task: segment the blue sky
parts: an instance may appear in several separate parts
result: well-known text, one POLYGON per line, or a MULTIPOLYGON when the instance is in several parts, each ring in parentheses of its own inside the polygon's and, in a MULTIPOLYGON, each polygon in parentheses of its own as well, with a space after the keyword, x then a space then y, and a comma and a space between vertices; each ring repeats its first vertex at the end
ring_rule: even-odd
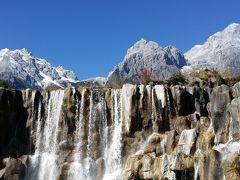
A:
POLYGON ((96 76, 106 76, 113 68, 117 64, 121 62, 128 48, 142 38, 158 42, 162 46, 173 45, 185 52, 194 45, 202 43, 211 35, 215 32, 221 30, 231 23, 234 22, 240 23, 240 0, 4 0, 0 2, 0 48, 7 48, 11 49, 22 48, 26 48, 36 56, 47 59, 52 65, 56 66, 61 65, 74 71, 80 80, 96 76))

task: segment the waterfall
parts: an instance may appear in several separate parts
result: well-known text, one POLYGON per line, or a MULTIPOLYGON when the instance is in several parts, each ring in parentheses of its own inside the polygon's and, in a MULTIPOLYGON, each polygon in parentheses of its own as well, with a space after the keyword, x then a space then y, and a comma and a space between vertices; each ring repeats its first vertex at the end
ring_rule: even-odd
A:
MULTIPOLYGON (((64 93, 61 89, 56 91, 51 91, 45 98, 46 103, 45 105, 46 113, 44 119, 44 129, 42 129, 41 122, 41 112, 38 113, 37 127, 36 140, 35 154, 30 157, 30 165, 29 169, 27 173, 26 179, 30 179, 43 180, 47 179, 52 180, 56 179, 57 176, 56 157, 57 131, 58 129, 58 122, 60 118, 60 115, 62 104, 64 93)), ((39 106, 38 110, 41 111, 41 107, 39 106)))
MULTIPOLYGON (((68 170, 66 175, 68 180, 84 179, 89 180, 101 179, 108 180, 116 180, 120 179, 122 162, 122 150, 123 114, 125 110, 123 107, 123 94, 121 89, 110 90, 110 99, 111 107, 109 112, 110 114, 107 119, 107 104, 104 90, 93 89, 89 92, 87 89, 77 90, 72 88, 73 98, 73 104, 75 111, 74 116, 75 126, 75 130, 71 136, 72 146, 73 148, 69 156, 68 165, 68 170), (79 91, 81 95, 78 96, 79 91)), ((56 180, 60 172, 60 167, 62 167, 57 160, 59 151, 58 131, 62 122, 58 122, 61 118, 62 106, 64 94, 64 90, 55 90, 57 91, 43 92, 40 98, 36 102, 35 94, 30 97, 27 93, 25 98, 31 100, 32 104, 30 104, 33 111, 32 113, 34 127, 32 127, 33 135, 35 138, 35 153, 29 157, 29 165, 27 171, 26 180, 36 179, 37 180, 56 180)))
POLYGON ((236 154, 240 155, 240 141, 232 142, 234 141, 228 141, 227 143, 223 144, 219 144, 214 146, 213 149, 214 149, 220 152, 222 156, 223 161, 227 155, 230 154, 236 154))
MULTIPOLYGON (((85 95, 85 91, 82 91, 80 107, 77 105, 76 110, 77 108, 76 119, 77 125, 74 139, 75 147, 73 155, 73 161, 69 169, 68 175, 68 179, 73 180, 78 178, 83 179, 92 180, 97 179, 96 168, 96 152, 101 157, 97 157, 104 160, 105 172, 103 169, 103 180, 116 180, 120 177, 122 146, 122 97, 121 90, 111 90, 112 107, 111 111, 112 117, 112 124, 108 126, 107 122, 106 107, 106 103, 103 94, 97 90, 93 90, 90 95, 90 99, 88 124, 87 151, 85 159, 81 155, 81 149, 80 145, 82 140, 81 137, 81 131, 83 124, 85 106, 84 108, 85 95)), ((78 99, 77 104, 79 104, 78 99)))
MULTIPOLYGON (((41 124, 42 126, 41 122, 42 124, 41 117, 41 112, 42 104, 40 100, 39 99, 38 107, 37 120, 36 135, 37 139, 36 137, 36 147, 39 147, 41 142, 40 139, 41 141, 41 124)), ((37 154, 38 152, 38 150, 40 149, 36 149, 37 154)))
MULTIPOLYGON (((33 121, 35 117, 35 101, 36 91, 32 91, 31 94, 31 102, 30 100, 31 104, 31 117, 33 121)), ((34 126, 33 128, 34 124, 32 120, 31 129, 32 129, 31 134, 31 141, 33 140, 34 132, 34 126)), ((30 93, 30 91, 26 90, 26 97, 28 97, 30 93)), ((30 151, 32 151, 32 144, 30 144, 30 148, 29 146, 30 151)), ((28 102, 27 100, 26 102, 28 102)), ((26 108, 26 105, 25 106, 26 108)))
POLYGON ((113 102, 112 107, 113 107, 112 111, 113 119, 113 123, 111 129, 111 138, 110 143, 108 143, 110 146, 106 151, 104 159, 105 159, 106 167, 106 171, 103 178, 105 180, 115 180, 119 179, 121 171, 121 156, 122 150, 121 152, 122 146, 122 119, 122 100, 121 91, 119 90, 112 90, 112 96, 113 102))
POLYGON ((198 180, 199 165, 199 161, 201 160, 198 160, 202 157, 202 153, 200 149, 197 149, 195 153, 196 161, 194 163, 194 180, 198 180))
POLYGON ((94 106, 94 101, 93 96, 94 96, 93 92, 91 92, 90 99, 90 112, 89 119, 88 130, 88 134, 87 143, 88 141, 87 148, 87 156, 85 160, 84 161, 86 173, 86 179, 89 180, 93 179, 94 175, 95 175, 94 172, 95 166, 93 158, 93 144, 94 142, 93 137, 93 133, 95 130, 94 122, 96 106, 94 106))
POLYGON ((194 180, 197 180, 198 178, 199 165, 198 162, 195 162, 194 165, 194 180))
MULTIPOLYGON (((45 125, 43 134, 41 142, 43 143, 39 153, 41 157, 40 162, 40 164, 38 176, 39 180, 50 179, 56 179, 57 172, 56 165, 56 150, 57 138, 58 122, 60 118, 60 114, 64 92, 65 91, 59 90, 58 91, 54 91, 50 93, 50 96, 48 102, 47 114, 47 118, 45 122, 45 125)), ((39 148, 38 146, 37 149, 39 148)))
MULTIPOLYGON (((209 170, 202 174, 202 170, 207 167, 206 163, 213 163, 213 172, 219 177, 226 172, 225 163, 228 163, 228 154, 235 154, 230 159, 240 154, 240 141, 236 138, 238 129, 235 125, 238 117, 232 116, 228 117, 229 122, 223 134, 213 131, 213 125, 207 130, 210 120, 206 117, 195 120, 191 110, 184 116, 179 116, 177 110, 189 106, 183 102, 178 99, 193 101, 195 97, 184 92, 177 86, 174 91, 161 85, 138 86, 126 84, 120 89, 89 87, 69 88, 64 90, 48 91, 22 91, 23 102, 19 102, 25 107, 17 112, 23 113, 24 131, 22 138, 28 147, 23 146, 24 153, 30 148, 27 154, 29 159, 25 156, 20 156, 20 160, 27 165, 26 180, 61 180, 115 180, 137 178, 151 179, 155 178, 162 178, 175 179, 179 177, 197 180, 202 176, 210 177, 213 173, 209 170), (219 143, 212 146, 213 135, 218 142, 223 142, 228 135, 230 140, 223 144, 219 143), (224 161, 224 168, 215 166, 224 161), (154 133, 156 137, 149 137, 154 133), (175 118, 180 121, 175 123, 175 118), (201 147, 206 143, 207 147, 201 147), (194 160, 194 164, 189 161, 194 160), (183 125, 185 127, 177 127, 183 125), (195 129, 187 129, 190 127, 195 129)), ((213 110, 209 109, 210 118, 213 110)), ((15 133, 16 140, 19 134, 15 133)))
POLYGON ((79 100, 76 95, 76 118, 75 116, 76 124, 76 129, 74 141, 75 145, 73 157, 73 163, 71 163, 68 174, 68 179, 70 180, 74 180, 80 178, 78 177, 85 178, 86 175, 84 174, 82 162, 81 151, 80 146, 81 148, 81 131, 83 124, 84 117, 83 116, 85 105, 84 107, 85 95, 85 90, 83 89, 82 91, 80 104, 79 105, 79 100))

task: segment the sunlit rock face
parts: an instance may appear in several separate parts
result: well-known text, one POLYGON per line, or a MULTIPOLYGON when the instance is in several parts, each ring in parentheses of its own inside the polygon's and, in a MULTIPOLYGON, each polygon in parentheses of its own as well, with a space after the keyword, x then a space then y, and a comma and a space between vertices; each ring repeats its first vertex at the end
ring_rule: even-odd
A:
POLYGON ((8 49, 0 49, 0 74, 1 80, 8 82, 9 86, 15 89, 24 89, 28 88, 35 89, 56 89, 70 87, 74 85, 79 82, 75 74, 71 70, 67 70, 60 66, 58 67, 53 67, 50 63, 43 59, 36 57, 32 53, 25 49, 17 49, 12 51, 8 49))
POLYGON ((237 76, 240 72, 240 69, 238 65, 240 60, 240 24, 234 23, 229 25, 224 29, 214 34, 208 38, 204 44, 195 46, 185 53, 184 55, 187 60, 189 66, 183 68, 183 70, 193 69, 198 68, 204 68, 213 69, 221 73, 227 73, 233 76, 237 76))
POLYGON ((114 87, 120 84, 129 83, 138 84, 142 83, 141 74, 145 68, 151 72, 151 80, 156 80, 154 81, 162 80, 170 78, 174 74, 179 73, 182 67, 186 65, 186 60, 183 54, 176 48, 172 46, 162 47, 155 42, 151 41, 147 41, 143 39, 137 41, 133 46, 129 48, 122 62, 115 67, 113 71, 109 73, 107 80, 107 84, 108 84, 114 87))
POLYGON ((1 161, 0 168, 0 179, 51 180, 74 180, 78 179, 97 180, 174 179, 202 179, 238 179, 239 175, 240 136, 239 123, 239 114, 240 110, 238 84, 231 87, 225 85, 217 86, 213 88, 193 86, 174 86, 168 87, 161 85, 150 86, 125 84, 121 89, 101 88, 71 88, 63 90, 47 91, 35 91, 31 90, 15 91, 0 89, 0 157, 1 161))

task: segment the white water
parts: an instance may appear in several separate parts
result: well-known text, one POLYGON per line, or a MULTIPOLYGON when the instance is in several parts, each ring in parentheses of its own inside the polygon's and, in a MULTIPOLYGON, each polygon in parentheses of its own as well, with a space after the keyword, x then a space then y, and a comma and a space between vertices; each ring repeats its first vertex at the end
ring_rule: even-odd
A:
POLYGON ((94 173, 95 165, 93 158, 93 144, 94 142, 93 137, 93 133, 95 129, 94 119, 95 117, 95 112, 94 114, 92 113, 96 111, 97 106, 94 105, 93 94, 92 90, 91 92, 90 99, 90 113, 89 117, 88 132, 88 136, 87 153, 87 157, 84 161, 83 163, 85 164, 86 179, 87 180, 92 180, 95 175, 94 173))
MULTIPOLYGON (((38 114, 37 121, 36 134, 36 138, 37 136, 36 141, 36 147, 39 147, 40 145, 41 140, 40 142, 41 139, 41 127, 42 123, 41 118, 41 111, 42 105, 41 101, 39 101, 38 108, 38 114)), ((38 149, 35 150, 38 151, 38 149)))
POLYGON ((198 163, 194 163, 194 180, 197 180, 198 176, 199 167, 198 163))
MULTIPOLYGON (((60 90, 56 90, 58 91, 53 91, 49 93, 49 98, 47 95, 45 100, 46 104, 45 105, 45 109, 47 110, 44 121, 44 130, 41 129, 41 113, 39 112, 39 116, 37 122, 37 131, 36 142, 35 153, 30 159, 30 170, 28 175, 27 173, 26 179, 43 180, 47 179, 52 180, 56 179, 57 175, 56 156, 57 133, 58 127, 58 122, 60 118, 60 114, 64 92, 65 91, 60 90), (40 136, 40 134, 43 130, 43 132, 40 136)), ((40 105, 38 110, 41 111, 40 105)))
MULTIPOLYGON (((72 180, 77 179, 95 180, 97 175, 95 172, 96 168, 96 164, 94 158, 94 154, 97 150, 101 154, 105 164, 105 171, 103 177, 104 180, 119 180, 121 171, 122 135, 122 101, 121 90, 112 90, 112 120, 113 121, 111 126, 107 126, 106 103, 103 95, 96 91, 92 91, 90 97, 90 107, 88 127, 87 150, 87 157, 82 160, 80 147, 78 144, 75 148, 73 158, 74 156, 74 161, 71 165, 68 178, 72 180), (98 133, 99 137, 99 143, 97 148, 95 144, 96 142, 95 137, 95 133, 98 133)), ((80 136, 81 132, 80 132, 84 117, 83 118, 84 104, 83 105, 84 99, 82 98, 79 114, 79 123, 76 131, 75 138, 80 144, 81 139, 80 136)))
POLYGON ((132 97, 136 90, 136 86, 131 84, 124 84, 121 90, 121 98, 122 104, 124 104, 124 106, 122 106, 122 108, 123 114, 122 112, 123 120, 123 131, 127 133, 131 132, 130 131, 131 114, 132 102, 132 97))
POLYGON ((195 153, 195 157, 197 157, 197 159, 194 163, 194 180, 198 180, 199 165, 199 160, 202 156, 202 153, 200 149, 197 149, 195 153))
POLYGON ((227 155, 230 154, 236 154, 240 155, 240 141, 235 142, 229 141, 227 143, 223 144, 219 144, 213 147, 213 149, 214 149, 220 152, 222 156, 223 161, 227 155))
POLYGON ((113 117, 113 121, 111 138, 110 143, 107 143, 111 146, 104 152, 106 152, 104 157, 106 165, 106 171, 103 178, 105 180, 117 180, 120 178, 121 168, 121 156, 122 150, 121 152, 122 146, 122 119, 122 100, 121 91, 119 90, 112 90, 112 94, 113 103, 112 107, 113 107, 112 111, 113 117))
MULTIPOLYGON (((76 129, 73 135, 74 148, 71 155, 71 159, 67 176, 69 180, 75 180, 79 179, 84 180, 93 180, 97 179, 96 168, 96 161, 99 157, 104 160, 103 180, 118 180, 121 178, 122 140, 123 123, 122 121, 124 112, 122 94, 122 90, 111 90, 111 123, 108 123, 107 114, 107 108, 104 93, 98 90, 92 90, 89 98, 90 104, 85 108, 86 96, 87 98, 86 90, 81 90, 81 99, 78 98, 77 94, 74 97, 76 105, 76 110, 75 121, 76 129), (86 148, 86 153, 81 149, 84 145, 86 148), (85 117, 86 114, 90 115, 85 117)), ((59 120, 61 117, 61 111, 64 93, 61 89, 56 91, 53 91, 48 94, 43 94, 43 99, 40 98, 37 108, 35 107, 37 114, 35 118, 35 125, 33 128, 36 137, 35 148, 35 153, 30 158, 30 163, 25 180, 56 180, 59 174, 59 165, 57 165, 57 155, 58 139, 59 120)), ((74 88, 73 93, 74 94, 78 92, 74 88)))
POLYGON ((161 102, 161 106, 162 108, 166 106, 166 102, 167 102, 165 93, 165 89, 163 85, 155 85, 153 89, 155 90, 156 96, 159 102, 160 101, 161 102))
MULTIPOLYGON (((80 148, 81 140, 81 131, 83 124, 83 114, 85 106, 84 107, 85 95, 85 91, 83 88, 82 92, 82 96, 80 104, 78 98, 76 98, 76 118, 75 116, 76 124, 76 130, 75 134, 74 143, 76 144, 75 146, 73 158, 73 163, 71 163, 68 173, 68 179, 70 180, 74 180, 79 178, 80 177, 85 177, 81 160, 82 159, 81 156, 82 156, 80 148)), ((74 92, 75 94, 75 91, 74 92)))

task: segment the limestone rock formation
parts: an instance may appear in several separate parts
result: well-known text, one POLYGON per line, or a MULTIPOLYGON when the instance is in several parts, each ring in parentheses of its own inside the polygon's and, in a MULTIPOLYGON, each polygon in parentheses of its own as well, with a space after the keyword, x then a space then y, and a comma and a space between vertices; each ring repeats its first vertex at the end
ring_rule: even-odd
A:
POLYGON ((224 85, 214 87, 188 86, 173 86, 169 87, 161 85, 150 86, 125 84, 122 89, 114 89, 103 87, 91 87, 69 88, 64 90, 46 91, 39 91, 27 90, 19 91, 0 89, 0 161, 0 179, 9 179, 65 180, 86 179, 96 180, 118 179, 130 180, 143 179, 169 179, 173 180, 196 179, 239 179, 240 138, 239 131, 239 108, 238 83, 232 87, 224 85))
POLYGON ((24 179, 26 168, 27 160, 27 156, 23 156, 17 159, 11 158, 11 157, 3 159, 3 162, 5 167, 0 172, 0 179, 15 180, 19 180, 24 179))

